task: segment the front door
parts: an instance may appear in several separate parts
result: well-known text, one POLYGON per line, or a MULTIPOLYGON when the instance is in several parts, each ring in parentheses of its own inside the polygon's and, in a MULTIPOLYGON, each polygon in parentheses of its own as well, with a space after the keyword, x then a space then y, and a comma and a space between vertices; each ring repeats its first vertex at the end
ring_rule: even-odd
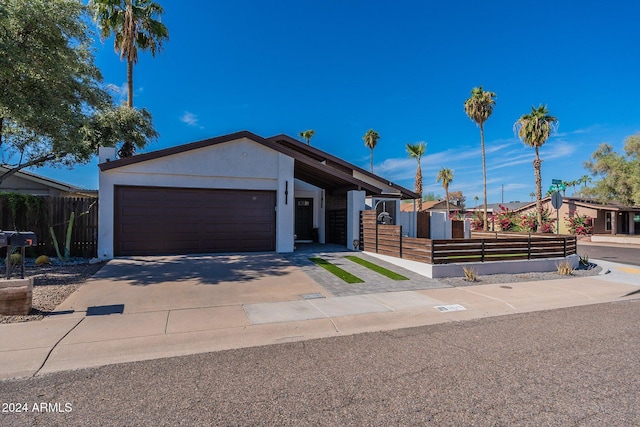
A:
POLYGON ((619 225, 620 234, 629 234, 629 212, 622 212, 620 218, 619 216, 620 222, 620 227, 619 225))
POLYGON ((313 198, 296 198, 295 221, 295 232, 297 240, 312 240, 313 234, 313 198))

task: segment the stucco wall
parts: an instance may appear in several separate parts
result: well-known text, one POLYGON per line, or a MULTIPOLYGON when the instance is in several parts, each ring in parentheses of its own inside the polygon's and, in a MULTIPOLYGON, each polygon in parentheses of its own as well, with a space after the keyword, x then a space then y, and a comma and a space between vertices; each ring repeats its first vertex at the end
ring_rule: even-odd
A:
MULTIPOLYGON (((245 138, 237 140, 117 168, 100 172, 99 179, 100 195, 98 256, 106 259, 113 258, 114 185, 233 189, 268 190, 277 191, 276 235, 276 252, 289 252, 293 250, 294 180, 293 176, 294 160, 290 157, 245 138), (288 195, 284 193, 288 187, 288 195)), ((111 155, 109 151, 104 151, 101 155, 101 159, 111 155)))

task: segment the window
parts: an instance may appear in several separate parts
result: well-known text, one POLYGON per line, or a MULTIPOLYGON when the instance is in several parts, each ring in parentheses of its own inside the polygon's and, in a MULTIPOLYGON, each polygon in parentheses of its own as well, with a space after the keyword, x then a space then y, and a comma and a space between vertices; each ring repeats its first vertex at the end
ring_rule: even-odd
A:
POLYGON ((605 212, 605 230, 607 231, 611 231, 612 229, 612 212, 608 212, 605 212))

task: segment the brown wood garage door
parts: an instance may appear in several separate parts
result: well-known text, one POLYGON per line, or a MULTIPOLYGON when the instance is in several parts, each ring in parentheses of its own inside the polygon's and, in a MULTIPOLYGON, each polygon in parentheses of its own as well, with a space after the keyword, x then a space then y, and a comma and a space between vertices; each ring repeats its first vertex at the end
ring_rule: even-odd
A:
POLYGON ((116 256, 232 252, 275 251, 276 229, 276 220, 275 215, 276 195, 273 191, 222 190, 153 187, 115 186, 114 249, 116 256))

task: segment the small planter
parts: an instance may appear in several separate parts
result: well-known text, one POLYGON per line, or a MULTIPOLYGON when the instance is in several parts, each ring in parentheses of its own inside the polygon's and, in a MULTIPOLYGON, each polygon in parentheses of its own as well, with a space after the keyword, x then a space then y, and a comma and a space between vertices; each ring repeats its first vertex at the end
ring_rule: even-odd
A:
POLYGON ((6 280, 0 279, 0 314, 7 315, 27 315, 31 311, 32 305, 33 283, 33 277, 22 279, 10 279, 6 280))

